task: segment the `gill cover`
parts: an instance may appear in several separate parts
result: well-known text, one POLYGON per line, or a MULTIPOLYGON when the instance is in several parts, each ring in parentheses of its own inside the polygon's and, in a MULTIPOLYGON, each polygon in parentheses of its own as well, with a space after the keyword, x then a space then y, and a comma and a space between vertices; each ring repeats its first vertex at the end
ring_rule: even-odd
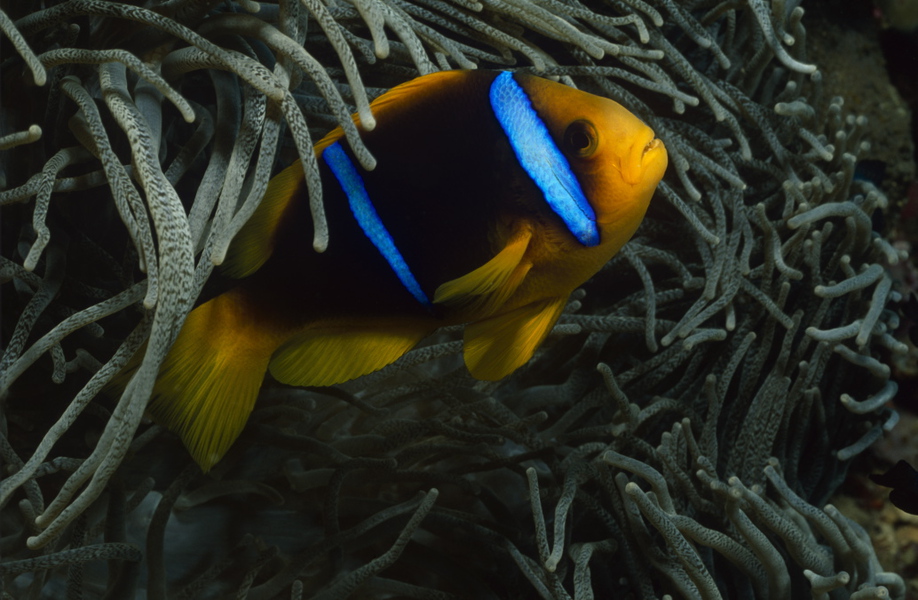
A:
POLYGON ((553 140, 547 128, 535 110, 526 92, 515 80, 511 72, 503 72, 494 79, 490 89, 489 96, 493 111, 508 138, 520 164, 542 192, 550 208, 557 214, 580 243, 586 246, 595 246, 601 241, 596 223, 596 216, 566 158, 553 140))

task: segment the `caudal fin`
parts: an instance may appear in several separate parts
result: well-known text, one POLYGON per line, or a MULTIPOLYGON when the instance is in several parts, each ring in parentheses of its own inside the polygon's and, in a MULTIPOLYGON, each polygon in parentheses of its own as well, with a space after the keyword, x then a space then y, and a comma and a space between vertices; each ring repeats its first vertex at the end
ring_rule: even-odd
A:
POLYGON ((161 368, 148 410, 154 420, 179 434, 194 459, 206 472, 221 459, 240 434, 253 408, 271 356, 281 341, 269 329, 259 326, 256 318, 246 312, 240 295, 232 290, 203 304, 191 312, 161 368))

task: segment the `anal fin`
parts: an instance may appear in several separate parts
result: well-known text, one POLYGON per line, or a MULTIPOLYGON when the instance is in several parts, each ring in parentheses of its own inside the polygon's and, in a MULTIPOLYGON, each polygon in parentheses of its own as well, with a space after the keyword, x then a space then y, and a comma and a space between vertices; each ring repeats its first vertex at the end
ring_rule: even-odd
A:
POLYGON ((232 291, 219 296, 196 308, 191 312, 161 367, 148 412, 153 419, 179 434, 194 459, 206 472, 223 457, 243 429, 253 408, 272 353, 279 343, 279 338, 258 324, 245 310, 237 294, 232 291))
POLYGON ((380 369, 396 360, 434 330, 438 325, 430 319, 395 318, 363 323, 330 323, 311 326, 282 345, 271 360, 269 368, 272 375, 283 383, 302 386, 328 386, 344 382, 380 369))
POLYGON ((471 323, 466 326, 464 334, 464 359, 467 367, 473 376, 480 380, 496 381, 508 375, 528 361, 550 331, 561 314, 566 303, 567 297, 555 297, 527 304, 505 313, 471 323))

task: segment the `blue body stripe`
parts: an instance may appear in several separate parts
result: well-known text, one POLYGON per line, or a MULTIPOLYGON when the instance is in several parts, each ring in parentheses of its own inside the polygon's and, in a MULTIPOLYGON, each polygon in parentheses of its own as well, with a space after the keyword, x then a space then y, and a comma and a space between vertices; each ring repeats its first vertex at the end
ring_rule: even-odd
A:
POLYGON ((386 260, 402 284, 420 303, 427 307, 433 306, 408 267, 406 262, 396 247, 393 239, 380 218, 369 197, 362 178, 353 163, 339 143, 335 142, 323 151, 322 156, 341 186, 348 199, 351 210, 362 230, 386 260))
POLYGON ((566 158, 554 142, 547 128, 534 109, 526 93, 514 79, 512 72, 502 72, 492 83, 489 95, 492 108, 511 144, 520 164, 540 189, 550 207, 563 221, 571 233, 585 246, 596 246, 600 241, 594 210, 587 200, 566 158))

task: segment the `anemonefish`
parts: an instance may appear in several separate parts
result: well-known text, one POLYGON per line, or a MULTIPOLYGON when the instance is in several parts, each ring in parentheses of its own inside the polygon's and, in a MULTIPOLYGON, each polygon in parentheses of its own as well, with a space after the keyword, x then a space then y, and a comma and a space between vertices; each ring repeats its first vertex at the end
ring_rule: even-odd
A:
POLYGON ((464 361, 474 378, 498 381, 528 361, 556 322, 571 292, 598 271, 634 233, 667 166, 667 152, 650 128, 618 103, 531 75, 482 71, 451 71, 427 75, 394 88, 371 104, 377 127, 360 135, 379 163, 371 172, 359 167, 337 128, 314 147, 321 171, 330 240, 327 251, 318 254, 311 246, 313 226, 300 162, 274 177, 256 213, 235 238, 226 256, 225 273, 241 279, 238 286, 198 306, 189 315, 161 369, 148 411, 152 417, 180 435, 197 463, 206 471, 222 458, 245 425, 267 371, 283 384, 328 387, 388 366, 440 326, 464 323, 464 361))
POLYGON ((870 474, 869 478, 875 483, 882 486, 892 488, 889 498, 893 505, 907 513, 918 516, 918 471, 904 460, 900 460, 884 474, 870 474))

